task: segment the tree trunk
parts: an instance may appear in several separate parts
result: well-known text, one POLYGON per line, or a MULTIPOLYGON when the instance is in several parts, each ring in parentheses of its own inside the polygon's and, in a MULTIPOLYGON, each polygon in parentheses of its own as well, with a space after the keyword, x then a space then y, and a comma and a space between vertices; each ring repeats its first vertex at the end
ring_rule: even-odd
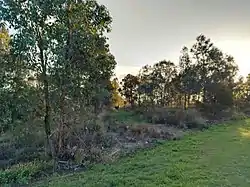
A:
POLYGON ((190 94, 188 94, 187 99, 187 109, 190 105, 190 94))
POLYGON ((50 145, 49 141, 51 133, 50 120, 50 107, 49 90, 49 86, 47 74, 47 67, 46 62, 44 57, 44 53, 42 41, 42 37, 39 45, 40 53, 40 57, 42 69, 43 85, 43 89, 44 99, 45 107, 44 122, 44 126, 46 137, 46 145, 48 148, 47 153, 50 154, 51 154, 51 151, 52 147, 50 147, 50 145))
POLYGON ((161 92, 161 100, 160 98, 161 102, 161 105, 163 108, 164 104, 164 92, 161 92))
POLYGON ((184 97, 184 110, 188 109, 187 108, 187 94, 185 92, 184 97))
POLYGON ((141 95, 142 94, 138 93, 138 105, 140 108, 141 104, 141 95))
POLYGON ((69 61, 71 57, 71 50, 72 34, 72 30, 70 13, 71 9, 71 3, 72 2, 68 1, 67 8, 67 23, 68 31, 66 47, 65 56, 65 62, 63 71, 61 79, 61 85, 60 104, 60 109, 61 115, 60 113, 61 118, 58 129, 59 129, 58 142, 58 150, 59 154, 61 152, 64 145, 64 139, 65 139, 64 135, 64 131, 66 123, 65 115, 66 115, 65 107, 66 103, 65 104, 66 92, 66 85, 70 72, 69 61))
POLYGON ((207 96, 206 98, 207 94, 206 89, 204 85, 203 92, 203 103, 207 103, 207 96))
POLYGON ((44 115, 44 128, 46 136, 45 153, 46 154, 52 156, 54 159, 54 156, 52 150, 53 148, 50 142, 51 136, 51 123, 50 125, 51 118, 50 120, 51 114, 51 110, 49 94, 49 85, 47 73, 47 59, 44 53, 44 45, 42 35, 43 37, 43 25, 39 25, 41 26, 41 30, 37 30, 38 38, 39 57, 41 62, 42 74, 43 89, 44 99, 45 110, 44 115))

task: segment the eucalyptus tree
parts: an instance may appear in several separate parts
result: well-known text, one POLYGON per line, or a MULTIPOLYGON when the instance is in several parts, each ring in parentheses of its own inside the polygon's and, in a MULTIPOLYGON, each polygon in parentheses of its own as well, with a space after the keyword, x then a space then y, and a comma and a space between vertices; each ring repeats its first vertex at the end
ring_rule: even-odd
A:
MULTIPOLYGON (((76 95, 81 99, 81 96, 89 96, 84 100, 95 101, 99 99, 98 94, 102 96, 103 90, 107 90, 108 83, 116 63, 114 57, 110 52, 105 33, 110 31, 111 27, 110 25, 112 20, 106 7, 93 0, 80 1, 72 0, 48 0, 38 1, 32 0, 14 1, 2 0, 0 8, 1 20, 9 24, 11 28, 16 31, 12 38, 12 44, 11 48, 14 56, 24 62, 25 68, 35 75, 37 80, 41 85, 44 97, 44 127, 48 143, 51 135, 51 93, 59 93, 59 108, 61 113, 65 112, 66 98, 71 98, 76 95)), ((64 124, 64 115, 62 114, 62 124, 64 124)))
POLYGON ((56 15, 54 15, 57 9, 58 2, 52 3, 54 2, 49 0, 41 1, 30 1, 26 0, 22 1, 1 1, 1 19, 10 24, 11 28, 15 30, 15 33, 12 39, 12 45, 13 55, 25 62, 26 68, 34 72, 40 77, 42 78, 42 83, 44 98, 45 107, 44 122, 44 126, 46 135, 47 143, 48 143, 51 132, 50 121, 50 110, 49 87, 48 72, 54 60, 55 56, 53 53, 52 48, 55 44, 55 40, 51 37, 54 27, 54 23, 50 20, 56 15))

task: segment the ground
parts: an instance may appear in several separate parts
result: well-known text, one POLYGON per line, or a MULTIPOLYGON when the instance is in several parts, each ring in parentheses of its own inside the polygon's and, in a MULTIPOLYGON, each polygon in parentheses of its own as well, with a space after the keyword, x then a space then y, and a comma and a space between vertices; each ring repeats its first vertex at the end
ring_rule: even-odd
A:
POLYGON ((157 146, 157 147, 149 150, 141 151, 128 158, 124 158, 117 162, 109 165, 99 165, 86 172, 80 173, 74 175, 59 177, 51 177, 50 181, 43 182, 42 186, 60 187, 85 186, 83 187, 94 186, 106 187, 114 186, 118 187, 127 186, 140 186, 145 187, 150 186, 155 187, 162 186, 175 187, 180 186, 184 187, 227 186, 231 186, 250 187, 250 119, 245 121, 235 122, 226 125, 224 124, 212 127, 206 131, 189 134, 179 141, 169 141, 157 146))

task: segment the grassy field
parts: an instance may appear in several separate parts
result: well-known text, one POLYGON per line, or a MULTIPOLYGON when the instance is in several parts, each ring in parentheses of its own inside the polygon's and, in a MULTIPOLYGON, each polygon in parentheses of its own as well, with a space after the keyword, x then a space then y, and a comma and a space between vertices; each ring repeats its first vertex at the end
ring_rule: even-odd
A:
POLYGON ((182 140, 167 142, 152 149, 139 152, 129 158, 125 158, 116 163, 109 165, 98 165, 88 172, 76 174, 72 176, 66 176, 54 178, 52 177, 49 182, 44 182, 42 186, 60 187, 73 186, 82 186, 86 187, 91 186, 110 187, 135 186, 148 187, 146 186, 158 187, 162 186, 171 187, 202 187, 209 186, 213 187, 217 186, 250 187, 250 120, 235 122, 229 125, 221 125, 212 127, 208 130, 187 135, 182 140))

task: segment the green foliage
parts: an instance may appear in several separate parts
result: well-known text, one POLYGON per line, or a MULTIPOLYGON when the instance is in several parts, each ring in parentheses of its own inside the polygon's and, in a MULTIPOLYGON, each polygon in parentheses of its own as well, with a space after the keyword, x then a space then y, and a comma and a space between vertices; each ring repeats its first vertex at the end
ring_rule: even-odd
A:
POLYGON ((168 105, 167 106, 171 105, 175 94, 176 94, 176 90, 175 79, 177 75, 177 71, 176 67, 173 62, 164 60, 157 63, 152 66, 145 65, 140 71, 138 76, 139 78, 139 82, 140 82, 137 89, 137 95, 138 102, 139 104, 143 104, 147 103, 152 105, 157 104, 164 106, 168 105))
POLYGON ((41 177, 46 170, 50 170, 52 169, 52 165, 46 162, 45 162, 36 161, 32 162, 24 164, 18 164, 10 168, 0 171, 0 184, 9 184, 18 185, 27 184, 33 180, 38 177, 41 177))
POLYGON ((237 107, 244 111, 248 114, 250 113, 246 110, 250 107, 250 74, 245 79, 242 77, 240 77, 238 81, 235 83, 235 87, 233 91, 234 97, 234 102, 237 107))
POLYGON ((180 59, 179 66, 175 66, 174 63, 166 60, 158 62, 151 66, 147 65, 142 67, 136 78, 132 75, 128 75, 122 80, 123 86, 122 93, 128 100, 138 104, 138 105, 170 107, 182 107, 185 109, 192 106, 197 101, 203 102, 206 105, 212 107, 214 111, 219 105, 221 109, 231 108, 234 104, 234 80, 238 70, 238 67, 232 57, 225 54, 212 43, 210 39, 203 35, 199 35, 196 40, 190 51, 187 47, 182 48, 180 59))
MULTIPOLYGON (((41 2, 31 1, 2 1, 0 9, 0 19, 4 22, 9 24, 11 28, 15 30, 13 35, 10 39, 10 52, 5 54, 1 53, 1 57, 8 55, 9 58, 1 58, 1 62, 7 73, 0 71, 0 78, 4 78, 0 83, 0 99, 3 111, 1 109, 1 125, 2 131, 11 130, 21 127, 20 136, 27 130, 27 125, 31 127, 33 122, 39 122, 35 124, 40 127, 43 122, 46 136, 46 143, 45 148, 50 148, 46 151, 56 157, 52 152, 53 148, 49 143, 54 129, 62 130, 67 123, 73 124, 67 120, 68 113, 81 110, 90 106, 94 107, 93 113, 98 113, 103 109, 104 105, 108 105, 111 99, 111 90, 109 87, 109 82, 116 64, 114 57, 110 52, 107 42, 107 38, 104 34, 110 31, 110 25, 112 20, 106 7, 98 4, 95 0, 77 2, 72 0, 68 1, 46 1, 41 2)), ((62 147, 66 147, 66 133, 60 132, 57 139, 59 148, 57 151, 60 152, 62 147)), ((1 28, 1 40, 7 41, 3 44, 7 46, 8 33, 1 28)), ((34 132, 30 131, 29 138, 34 132)), ((78 119, 81 117, 73 115, 78 119)))
POLYGON ((137 88, 139 83, 139 81, 138 77, 130 74, 129 74, 125 76, 122 81, 122 88, 120 90, 121 94, 126 98, 130 105, 131 103, 132 107, 134 105, 136 100, 137 100, 138 96, 136 92, 137 92, 137 88))
POLYGON ((36 120, 34 117, 38 117, 41 113, 42 112, 39 108, 40 103, 41 104, 39 100, 41 97, 39 90, 35 90, 35 89, 26 84, 25 86, 25 83, 22 87, 14 89, 15 90, 2 90, 0 93, 0 106, 2 110, 1 109, 0 116, 0 127, 2 132, 12 129, 20 128, 20 125, 36 120))
POLYGON ((200 86, 199 82, 197 78, 198 76, 197 67, 196 65, 192 63, 189 52, 187 47, 185 47, 182 49, 182 53, 180 57, 179 68, 180 68, 179 73, 179 74, 177 77, 177 87, 179 92, 184 95, 184 101, 183 106, 184 104, 184 109, 186 109, 190 103, 190 96, 194 94, 198 94, 200 90, 200 86))
POLYGON ((5 168, 19 163, 23 163, 30 162, 36 159, 45 158, 43 155, 45 155, 43 147, 44 147, 44 132, 41 124, 39 128, 39 124, 35 123, 32 125, 30 124, 26 126, 24 124, 20 123, 21 124, 16 125, 16 127, 6 133, 2 134, 1 135, 2 139, 0 142, 0 168, 5 168))
POLYGON ((210 105, 217 104, 221 105, 222 109, 231 108, 233 105, 233 97, 232 88, 231 90, 228 86, 218 83, 214 84, 210 84, 208 88, 208 98, 210 105))
POLYGON ((231 104, 233 99, 232 94, 230 95, 234 79, 238 71, 238 67, 235 63, 233 57, 226 55, 212 44, 209 38, 208 40, 204 35, 197 36, 196 43, 192 46, 191 52, 195 59, 195 66, 198 73, 197 80, 199 80, 200 87, 203 94, 203 103, 212 103, 216 102, 223 105, 227 102, 227 104, 231 104), (227 92, 224 96, 220 96, 223 92, 227 92), (225 95, 226 97, 224 100, 222 99, 225 95), (222 93, 221 88, 224 88, 222 93), (227 91, 225 88, 228 88, 227 91))

